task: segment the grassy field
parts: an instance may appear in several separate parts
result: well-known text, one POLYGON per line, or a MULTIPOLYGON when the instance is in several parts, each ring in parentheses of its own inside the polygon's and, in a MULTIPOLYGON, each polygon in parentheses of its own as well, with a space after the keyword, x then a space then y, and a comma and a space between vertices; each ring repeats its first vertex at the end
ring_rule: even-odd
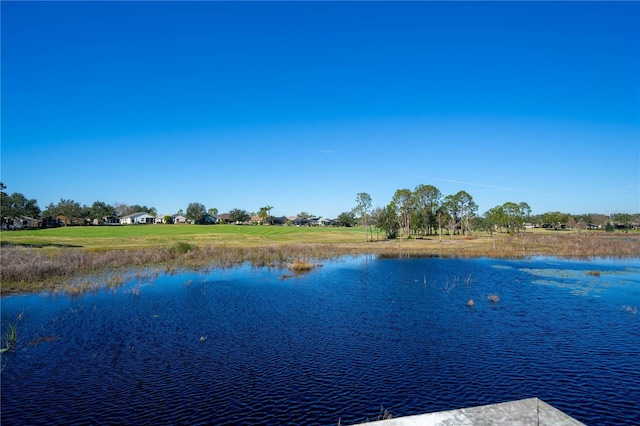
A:
POLYGON ((365 231, 361 228, 307 227, 277 226, 254 226, 220 225, 205 226, 189 225, 144 225, 140 226, 106 226, 84 227, 67 227, 38 230, 7 232, 0 233, 0 240, 4 244, 45 247, 81 247, 93 250, 103 250, 160 247, 168 247, 180 241, 200 246, 216 244, 251 246, 270 244, 297 243, 320 243, 333 244, 365 242, 365 231))
POLYGON ((388 256, 448 256, 469 257, 484 256, 517 258, 538 255, 573 257, 640 256, 640 233, 577 233, 543 230, 529 231, 519 235, 493 234, 477 234, 470 237, 444 235, 441 242, 439 237, 384 240, 382 234, 377 241, 367 242, 365 230, 360 228, 214 225, 210 226, 184 225, 148 225, 141 226, 73 227, 27 231, 0 232, 0 280, 2 293, 30 291, 53 287, 62 281, 89 273, 125 268, 157 265, 168 270, 184 267, 226 267, 248 262, 254 265, 287 268, 294 270, 302 265, 345 254, 376 254, 388 256))

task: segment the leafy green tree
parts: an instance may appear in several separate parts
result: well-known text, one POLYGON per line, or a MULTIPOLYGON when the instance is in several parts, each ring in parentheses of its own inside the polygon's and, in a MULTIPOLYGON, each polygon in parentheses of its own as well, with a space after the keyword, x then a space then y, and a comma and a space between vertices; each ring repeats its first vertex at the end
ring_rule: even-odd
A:
POLYGON ((552 227, 556 230, 560 229, 566 225, 568 221, 568 214, 563 213, 555 211, 557 212, 548 212, 543 214, 543 222, 548 226, 552 227))
POLYGON ((136 204, 129 206, 128 211, 126 214, 131 214, 143 212, 147 212, 147 213, 151 214, 150 211, 154 208, 150 208, 145 205, 139 205, 136 204))
POLYGON ((17 219, 21 217, 27 217, 35 219, 39 218, 41 211, 37 204, 37 200, 33 199, 28 199, 22 194, 17 192, 10 195, 8 195, 3 191, 7 187, 0 183, 0 201, 2 220, 3 223, 12 224, 17 219))
POLYGON ((165 215, 163 219, 163 222, 166 224, 172 224, 173 222, 172 217, 169 215, 165 215))
POLYGON ((353 211, 349 211, 351 212, 343 212, 337 217, 336 221, 337 221, 339 226, 350 227, 356 225, 357 221, 355 214, 353 211))
POLYGON ((218 214, 218 209, 216 208, 209 208, 207 212, 208 212, 209 215, 213 216, 217 216, 218 214))
POLYGON ((531 213, 531 208, 528 203, 527 203, 523 201, 519 203, 519 209, 520 219, 523 225, 527 222, 529 221, 531 213))
POLYGON ((354 213, 359 214, 363 225, 366 231, 365 234, 365 238, 368 243, 369 239, 370 226, 369 221, 369 211, 371 208, 372 200, 371 196, 367 193, 362 192, 357 194, 356 199, 357 204, 354 210, 354 213))
POLYGON ((85 218, 88 209, 83 207, 77 202, 70 199, 62 199, 56 204, 50 203, 44 213, 44 216, 52 216, 63 215, 69 218, 85 218))
POLYGON ((437 222, 436 215, 437 210, 442 200, 442 194, 435 186, 429 185, 418 185, 414 190, 415 208, 421 212, 421 216, 423 220, 422 225, 424 228, 426 225, 425 233, 430 236, 434 231, 435 226, 437 222))
POLYGON ((88 218, 93 220, 97 219, 99 221, 106 217, 111 216, 115 216, 116 212, 113 206, 109 205, 104 202, 99 201, 95 201, 92 205, 88 210, 88 218))
POLYGON ((474 231, 479 231, 493 233, 494 229, 492 224, 490 222, 486 217, 476 216, 471 221, 471 226, 474 231))
POLYGON ((374 227, 376 231, 376 240, 379 240, 379 232, 381 228, 380 225, 382 222, 382 218, 384 214, 385 210, 385 209, 381 207, 377 207, 372 210, 371 215, 371 222, 374 227))
POLYGON ((10 206, 8 195, 5 191, 6 187, 6 185, 1 182, 0 183, 0 215, 2 216, 3 222, 4 224, 4 217, 8 217, 10 206))
POLYGON ((229 212, 229 220, 232 222, 240 223, 248 221, 251 219, 251 215, 246 211, 241 209, 235 208, 229 212))
POLYGON ((442 243, 442 234, 443 234, 442 230, 446 223, 449 223, 450 219, 448 210, 446 205, 446 201, 436 209, 436 219, 438 224, 439 234, 439 239, 442 243))
POLYGON ((504 226, 507 221, 503 206, 496 206, 485 212, 484 216, 486 223, 487 230, 492 234, 494 230, 498 229, 499 232, 503 232, 504 226))
POLYGON ((411 237, 411 217, 414 206, 414 200, 412 192, 407 189, 399 189, 394 194, 392 201, 392 203, 397 210, 401 228, 403 227, 406 238, 411 237))
POLYGON ((464 235, 469 235, 470 229, 470 220, 474 217, 478 207, 471 196, 465 191, 460 191, 453 195, 448 195, 445 199, 443 205, 447 211, 449 216, 449 223, 448 223, 450 238, 455 234, 459 224, 464 235))
POLYGON ((384 208, 380 213, 378 217, 378 227, 385 231, 386 237, 388 239, 397 239, 400 228, 400 223, 398 219, 397 206, 392 202, 384 208))
POLYGON ((145 212, 155 216, 156 215, 155 208, 150 208, 144 205, 140 205, 136 204, 132 205, 128 205, 124 203, 115 203, 114 207, 116 214, 121 217, 136 213, 145 212), (154 213, 150 212, 154 211, 154 213))
POLYGON ((261 218, 262 223, 266 223, 265 222, 270 216, 270 212, 273 208, 272 206, 268 205, 264 207, 261 207, 257 216, 261 218))
POLYGON ((459 191, 455 196, 456 200, 458 203, 458 210, 460 214, 462 229, 464 235, 470 235, 470 221, 475 215, 477 211, 478 207, 476 203, 473 200, 472 196, 465 191, 459 191))
POLYGON ((460 213, 459 208, 459 203, 455 195, 447 195, 444 200, 443 206, 447 214, 448 219, 446 224, 449 234, 451 240, 455 234, 459 223, 458 219, 460 213))
POLYGON ((187 220, 195 222, 199 219, 206 214, 206 209, 204 205, 197 202, 193 202, 188 205, 185 216, 187 220))

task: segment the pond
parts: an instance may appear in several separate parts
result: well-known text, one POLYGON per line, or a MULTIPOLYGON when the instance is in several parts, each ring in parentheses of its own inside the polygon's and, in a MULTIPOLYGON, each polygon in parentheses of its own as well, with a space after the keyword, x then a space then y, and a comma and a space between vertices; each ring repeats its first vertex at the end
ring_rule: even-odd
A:
POLYGON ((3 336, 11 325, 16 325, 16 348, 2 353, 1 424, 327 424, 351 424, 377 419, 382 406, 395 417, 537 397, 588 424, 640 424, 640 259, 576 261, 551 258, 507 259, 383 258, 360 256, 332 260, 304 275, 290 276, 288 270, 244 267, 164 274, 138 272, 119 285, 79 294, 44 293, 1 298, 3 336))

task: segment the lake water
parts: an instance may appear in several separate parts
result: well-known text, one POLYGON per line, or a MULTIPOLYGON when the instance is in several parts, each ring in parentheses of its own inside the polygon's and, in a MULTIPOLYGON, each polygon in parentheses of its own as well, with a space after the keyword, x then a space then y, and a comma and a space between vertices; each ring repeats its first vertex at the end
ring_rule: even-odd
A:
POLYGON ((362 256, 328 261, 308 274, 287 278, 288 271, 245 267, 168 275, 138 275, 119 287, 73 296, 46 293, 2 298, 2 332, 12 322, 17 324, 18 348, 2 353, 1 424, 325 424, 349 424, 377 419, 382 405, 395 417, 536 397, 591 425, 640 424, 640 259, 571 261, 549 258, 523 260, 415 258, 390 259, 362 256), (497 304, 487 298, 493 293, 499 296, 497 304))

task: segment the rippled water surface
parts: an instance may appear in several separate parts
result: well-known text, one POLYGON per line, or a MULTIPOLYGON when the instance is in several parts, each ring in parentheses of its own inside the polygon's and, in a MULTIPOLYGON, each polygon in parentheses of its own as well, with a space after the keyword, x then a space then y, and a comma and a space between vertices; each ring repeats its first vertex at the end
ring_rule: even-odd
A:
POLYGON ((245 268, 145 277, 140 276, 115 289, 105 289, 73 297, 49 294, 2 297, 2 332, 17 323, 17 349, 2 353, 1 424, 338 424, 349 424, 376 419, 382 406, 396 417, 532 397, 540 398, 589 425, 640 423, 640 260, 569 261, 544 258, 522 260, 413 258, 388 259, 357 257, 331 261, 305 275, 283 279, 287 271, 245 268), (492 293, 500 296, 497 304, 487 299, 492 293))

